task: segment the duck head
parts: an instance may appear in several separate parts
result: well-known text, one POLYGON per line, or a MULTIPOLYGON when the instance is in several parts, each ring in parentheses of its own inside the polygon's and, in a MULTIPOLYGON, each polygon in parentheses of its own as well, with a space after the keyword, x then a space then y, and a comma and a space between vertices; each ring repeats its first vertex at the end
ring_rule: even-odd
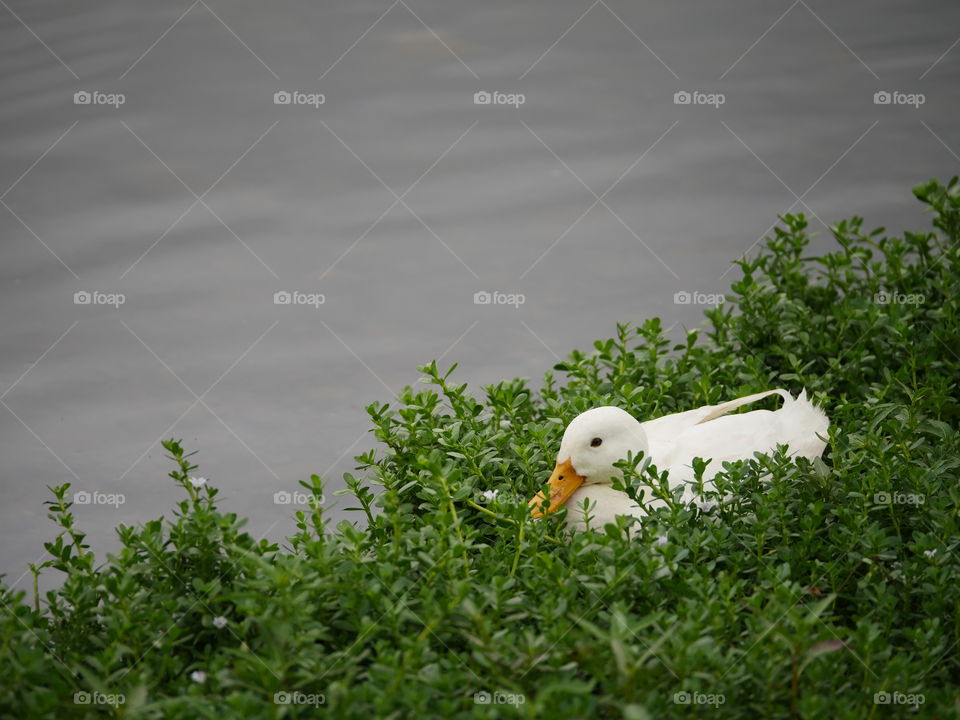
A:
MULTIPOLYGON (((549 479, 549 503, 545 513, 556 511, 580 486, 598 484, 610 485, 614 477, 622 478, 622 472, 614 467, 614 463, 627 457, 628 453, 649 452, 646 435, 640 423, 628 413, 618 407, 606 406, 589 410, 576 417, 567 427, 562 439, 555 469, 549 479)), ((544 515, 543 506, 546 498, 542 491, 530 500, 531 513, 535 518, 544 515)))

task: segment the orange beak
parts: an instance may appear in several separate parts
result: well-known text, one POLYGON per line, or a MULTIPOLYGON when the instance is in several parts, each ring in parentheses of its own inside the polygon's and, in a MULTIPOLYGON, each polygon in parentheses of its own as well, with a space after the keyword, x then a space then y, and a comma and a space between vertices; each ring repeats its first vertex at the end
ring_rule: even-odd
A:
POLYGON ((539 493, 530 500, 528 504, 531 509, 531 516, 538 518, 555 511, 584 483, 585 477, 577 474, 569 458, 563 462, 558 462, 549 479, 549 504, 544 513, 543 506, 547 499, 543 492, 539 493))

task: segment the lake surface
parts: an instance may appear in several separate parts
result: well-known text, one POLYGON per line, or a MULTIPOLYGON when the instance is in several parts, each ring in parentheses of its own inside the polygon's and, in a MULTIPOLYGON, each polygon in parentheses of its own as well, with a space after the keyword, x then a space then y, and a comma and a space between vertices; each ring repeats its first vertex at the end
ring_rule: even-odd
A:
POLYGON ((416 366, 439 357, 474 387, 518 375, 536 380, 564 354, 614 332, 616 323, 659 315, 675 337, 701 322, 703 305, 674 302, 724 292, 738 273, 731 261, 752 249, 784 211, 806 211, 821 251, 835 244, 824 226, 854 213, 893 232, 928 227, 910 186, 959 171, 960 6, 953 2, 633 3, 619 0, 467 3, 412 0, 323 3, 206 0, 169 2, 8 0, 0 6, 0 153, 0 306, 0 574, 27 588, 26 563, 43 560, 42 542, 56 534, 42 507, 51 485, 67 482, 101 500, 123 494, 123 504, 77 504, 74 513, 98 554, 115 549, 114 525, 139 523, 167 512, 179 498, 158 440, 174 435, 198 451, 199 473, 221 488, 222 506, 250 518, 249 532, 279 540, 293 531, 291 506, 274 504, 274 495, 314 472, 328 477, 332 518, 350 517, 334 494, 357 453, 373 445, 363 407, 418 381, 416 366), (498 293, 489 304, 475 303, 477 293, 498 293))

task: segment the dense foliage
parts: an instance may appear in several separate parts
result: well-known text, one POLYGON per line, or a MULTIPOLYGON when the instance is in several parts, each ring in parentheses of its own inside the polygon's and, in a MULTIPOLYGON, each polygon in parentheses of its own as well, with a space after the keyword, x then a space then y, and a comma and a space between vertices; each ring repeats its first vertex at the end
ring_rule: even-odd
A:
MULTIPOLYGON (((186 498, 168 519, 117 529, 124 550, 98 566, 72 519, 69 486, 54 487, 49 516, 60 526, 43 567, 66 573, 62 587, 40 599, 0 584, 0 715, 25 718, 124 717, 559 717, 954 717, 960 679, 960 516, 960 390, 960 187, 955 179, 947 186, 931 181, 913 191, 932 211, 934 230, 893 237, 866 231, 858 218, 834 225, 837 251, 806 258, 807 224, 803 216, 787 215, 757 256, 739 261, 742 273, 724 304, 707 312, 708 326, 671 348, 656 318, 628 328, 557 365, 538 390, 522 379, 502 382, 475 396, 434 364, 421 368, 427 387, 405 389, 397 404, 368 407, 381 449, 359 456, 360 478, 346 477, 360 523, 326 527, 318 476, 302 484, 318 501, 297 516, 298 531, 284 548, 251 538, 238 517, 218 511, 216 488, 191 481, 195 467, 177 442, 165 443, 186 498), (806 389, 831 417, 830 444, 822 462, 792 461, 780 453, 726 466, 713 508, 671 502, 638 527, 625 519, 600 531, 567 536, 560 515, 534 522, 525 505, 550 472, 564 425, 579 412, 600 404, 618 404, 642 420, 775 387, 806 389)), ((665 494, 664 478, 631 462, 624 464, 630 492, 665 494)))

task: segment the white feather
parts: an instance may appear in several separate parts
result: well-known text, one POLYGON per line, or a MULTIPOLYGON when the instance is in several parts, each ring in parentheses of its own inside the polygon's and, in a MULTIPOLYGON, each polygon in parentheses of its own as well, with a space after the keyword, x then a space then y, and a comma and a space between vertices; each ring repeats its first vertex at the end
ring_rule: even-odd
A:
MULTIPOLYGON (((721 404, 670 415, 640 423, 626 412, 614 407, 595 408, 575 418, 566 429, 557 462, 570 459, 577 473, 586 477, 584 484, 567 499, 567 525, 583 529, 586 525, 581 504, 587 499, 590 503, 590 527, 599 528, 621 514, 642 517, 646 514, 625 493, 612 489, 612 479, 622 475, 612 464, 630 452, 644 451, 659 471, 668 470, 670 486, 685 485, 684 502, 694 499, 692 460, 697 457, 711 460, 703 474, 704 489, 714 490, 713 479, 722 469, 722 462, 753 458, 754 453, 772 452, 780 445, 786 445, 790 455, 814 459, 823 453, 829 422, 828 417, 807 398, 805 390, 795 399, 785 390, 777 389, 748 396, 721 404), (783 406, 777 411, 759 410, 733 415, 727 413, 773 394, 783 397, 783 406), (597 437, 603 440, 597 448, 590 445, 597 437)), ((653 500, 648 504, 654 508, 663 505, 663 501, 653 500)))

